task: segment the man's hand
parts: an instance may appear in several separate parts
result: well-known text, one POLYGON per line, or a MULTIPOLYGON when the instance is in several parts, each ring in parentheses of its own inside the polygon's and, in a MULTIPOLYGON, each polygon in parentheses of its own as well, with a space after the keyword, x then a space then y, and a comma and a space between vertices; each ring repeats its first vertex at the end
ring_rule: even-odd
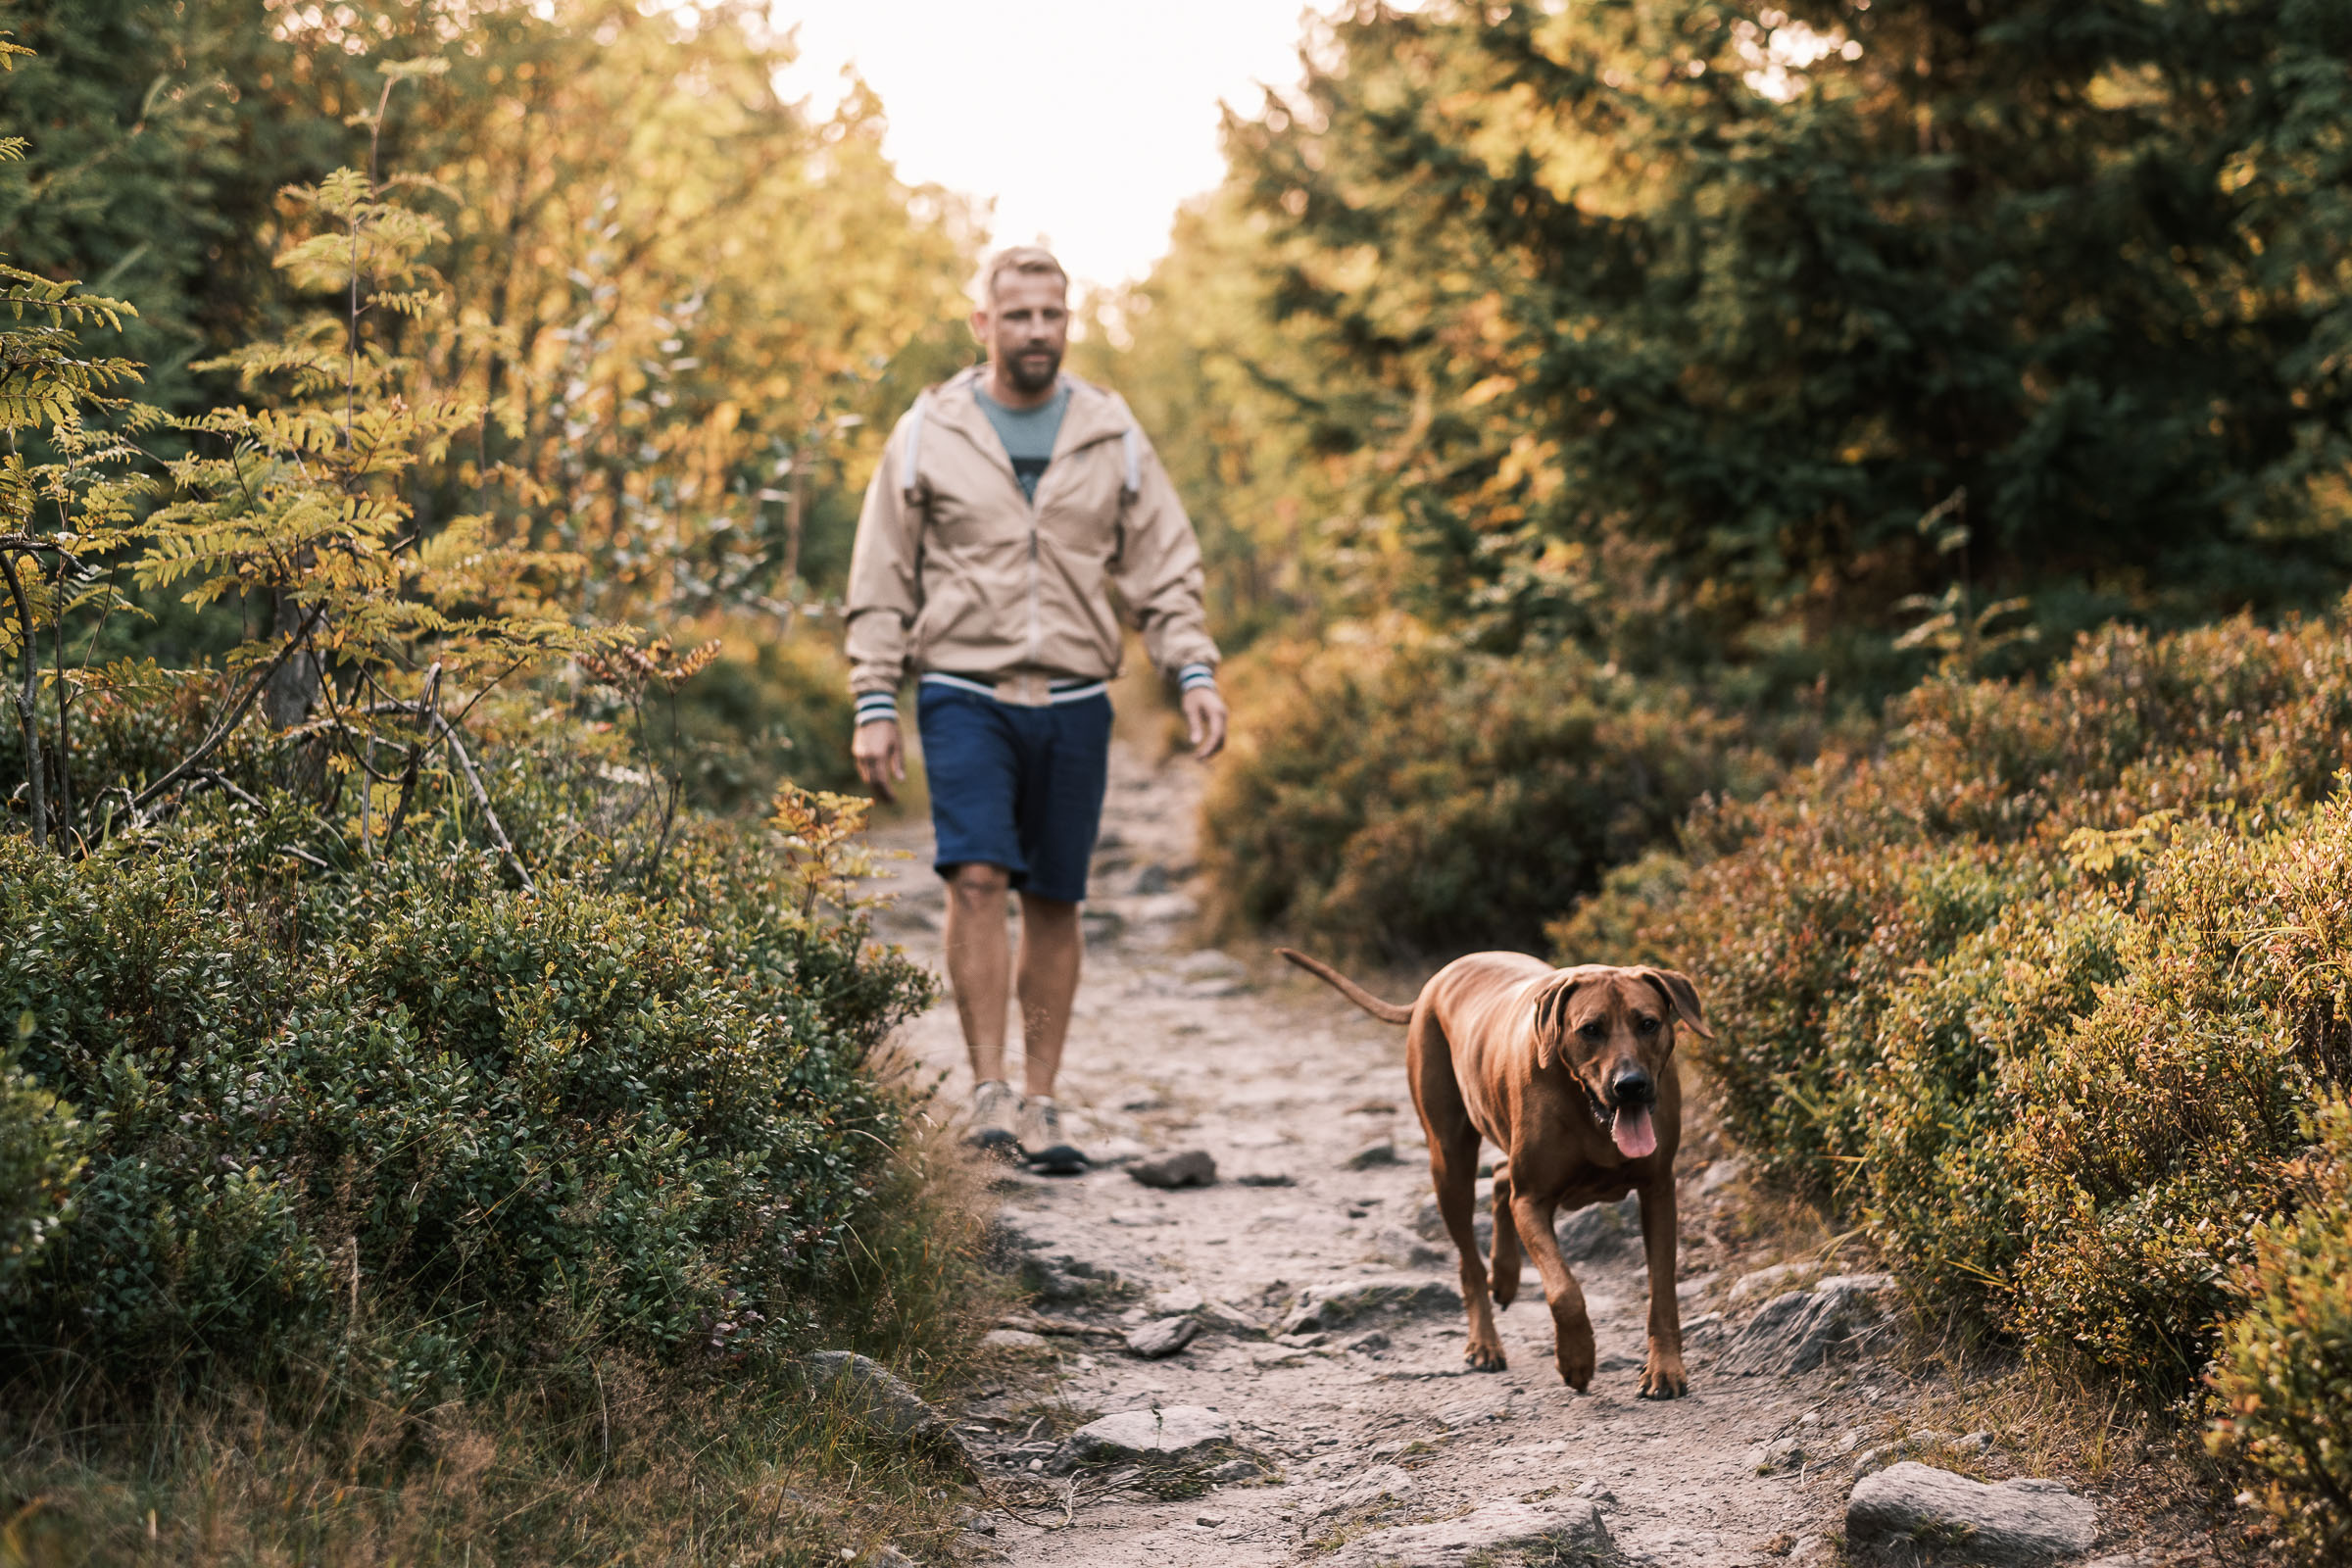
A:
POLYGON ((1228 711, 1218 691, 1211 685, 1197 685, 1183 692, 1181 703, 1196 760, 1206 760, 1218 754, 1226 742, 1228 726, 1228 711))
MULTIPOLYGON (((905 779, 905 765, 900 727, 896 719, 879 719, 857 726, 854 737, 853 756, 860 778, 871 787, 880 801, 887 803, 895 801, 894 784, 905 779)), ((1218 731, 1222 734, 1221 714, 1218 731)))

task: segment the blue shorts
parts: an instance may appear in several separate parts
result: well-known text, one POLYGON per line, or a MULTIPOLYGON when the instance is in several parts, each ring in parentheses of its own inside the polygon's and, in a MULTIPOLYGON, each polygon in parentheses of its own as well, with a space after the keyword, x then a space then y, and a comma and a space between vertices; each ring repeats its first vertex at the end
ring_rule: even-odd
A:
POLYGON ((935 830, 935 867, 943 877, 964 863, 986 863, 1005 869, 1012 887, 1038 897, 1072 903, 1083 902, 1105 791, 1113 708, 1106 694, 1042 707, 1023 707, 954 687, 926 684, 918 687, 917 719, 935 830))

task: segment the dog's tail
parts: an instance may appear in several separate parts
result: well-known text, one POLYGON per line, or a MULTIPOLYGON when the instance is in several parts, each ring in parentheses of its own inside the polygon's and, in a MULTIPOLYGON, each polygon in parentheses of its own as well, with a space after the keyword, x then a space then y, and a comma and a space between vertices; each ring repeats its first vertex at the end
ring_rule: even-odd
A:
POLYGON ((1291 962, 1324 980, 1368 1013, 1386 1022, 1404 1025, 1411 1018, 1411 1007, 1386 1002, 1374 997, 1348 978, 1319 960, 1292 949, 1277 947, 1276 952, 1291 962))

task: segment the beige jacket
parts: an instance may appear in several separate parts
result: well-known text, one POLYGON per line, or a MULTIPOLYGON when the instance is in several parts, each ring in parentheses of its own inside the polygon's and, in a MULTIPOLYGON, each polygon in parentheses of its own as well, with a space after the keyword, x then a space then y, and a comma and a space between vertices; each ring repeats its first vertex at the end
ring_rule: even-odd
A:
POLYGON ((1140 630, 1152 662, 1170 678, 1192 665, 1214 666, 1220 655, 1206 630, 1198 541, 1163 467, 1118 395, 1075 379, 1053 455, 1031 505, 974 391, 983 370, 974 368, 925 393, 895 429, 864 499, 849 575, 847 643, 855 694, 889 693, 908 674, 938 670, 1026 690, 1054 679, 1102 679, 1116 673, 1122 650, 1119 611, 1140 630))

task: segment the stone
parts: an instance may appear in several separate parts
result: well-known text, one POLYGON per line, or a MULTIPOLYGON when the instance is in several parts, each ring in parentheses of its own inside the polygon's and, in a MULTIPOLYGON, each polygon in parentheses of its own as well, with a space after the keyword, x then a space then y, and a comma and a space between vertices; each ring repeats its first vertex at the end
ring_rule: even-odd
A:
POLYGON ((1173 884, 1164 865, 1156 861, 1145 865, 1136 874, 1133 891, 1138 896, 1152 897, 1169 892, 1173 884))
POLYGON ((1126 1336, 1125 1343, 1132 1352, 1146 1359, 1162 1359, 1182 1351, 1200 1332, 1200 1319, 1191 1315, 1170 1315, 1139 1326, 1126 1336))
POLYGON ((969 1465, 969 1454, 950 1424, 907 1384, 882 1365, 859 1353, 845 1351, 819 1351, 804 1356, 798 1365, 813 1391, 838 1402, 843 1411, 866 1429, 912 1446, 929 1446, 949 1450, 969 1465))
POLYGON ((1020 1355, 1042 1356, 1052 1354, 1052 1343, 1044 1336, 1033 1332, 1014 1329, 995 1329, 984 1335, 981 1344, 984 1348, 1020 1355))
POLYGON ((1768 1440, 1751 1447, 1745 1457, 1749 1468, 1758 1474, 1767 1474, 1777 1470, 1795 1468, 1803 1463, 1807 1455, 1801 1439, 1790 1436, 1768 1440))
POLYGON ((1264 1474, 1263 1468, 1255 1460, 1246 1457, 1238 1457, 1221 1463, 1200 1472, 1200 1480, 1212 1485, 1231 1485, 1254 1480, 1264 1474))
POLYGON ((1410 1504, 1419 1494, 1419 1487, 1410 1474, 1394 1464, 1378 1463, 1356 1469, 1351 1464, 1342 1477, 1323 1488, 1310 1505, 1312 1514, 1318 1518, 1388 1505, 1410 1504))
POLYGON ((1549 1499, 1542 1503, 1496 1502, 1444 1523, 1402 1527, 1356 1540, 1320 1563, 1322 1568, 1460 1568, 1485 1556, 1506 1551, 1548 1551, 1563 1557, 1570 1553, 1607 1553, 1612 1546, 1597 1507, 1583 1499, 1549 1499))
POLYGON ((1699 1178, 1698 1189, 1703 1194, 1710 1194, 1739 1179, 1746 1170, 1746 1161, 1741 1156, 1734 1155, 1710 1163, 1699 1178))
POLYGON ((1382 1226, 1372 1238, 1372 1253, 1381 1261, 1396 1266, 1410 1268, 1432 1267, 1449 1260, 1452 1253, 1399 1226, 1382 1226))
POLYGON ((1155 1464, 1181 1463, 1205 1456, 1232 1440, 1232 1424, 1219 1413, 1200 1406, 1172 1406, 1163 1408, 1124 1411, 1102 1417, 1071 1434, 1054 1456, 1054 1467, 1060 1474, 1080 1464, 1117 1462, 1155 1464))
POLYGON ((1820 1367, 1839 1348, 1863 1339, 1880 1315, 1876 1299, 1893 1288, 1892 1276, 1882 1274, 1833 1276, 1819 1282, 1809 1291, 1788 1291, 1765 1304, 1734 1338, 1717 1366, 1720 1372, 1747 1376, 1762 1374, 1788 1375, 1820 1367))
POLYGON ((1251 1170, 1240 1173, 1235 1179, 1242 1186, 1260 1188, 1280 1188, 1294 1185, 1293 1177, 1289 1172, 1274 1170, 1251 1170))
POLYGON ((1391 1348, 1391 1339, 1386 1333, 1375 1330, 1351 1338, 1345 1342, 1344 1348, 1352 1352, 1368 1355, 1377 1355, 1391 1348))
POLYGON ((1594 1203, 1556 1218, 1553 1231, 1563 1258, 1570 1263, 1589 1260, 1615 1252, 1628 1242, 1640 1236, 1639 1198, 1630 1194, 1615 1203, 1594 1203))
POLYGON ((920 1568, 916 1562, 893 1545, 884 1544, 858 1561, 872 1568, 920 1568))
POLYGON ((1363 1145, 1340 1162, 1342 1168, 1356 1171, 1397 1164, 1398 1160, 1394 1140, 1384 1137, 1363 1145))
POLYGON ((1989 1485, 1912 1461, 1905 1461, 1857 1482, 1849 1497, 1846 1518, 1847 1540, 1854 1543, 1894 1540, 1924 1541, 1954 1556, 1995 1565, 2040 1564, 2081 1554, 2089 1548, 2097 1537, 2098 1508, 2055 1481, 2024 1479, 1989 1485))
POLYGON ((1210 1186, 1217 1179, 1214 1158, 1204 1151, 1192 1150, 1168 1153, 1128 1165, 1127 1172, 1133 1180, 1148 1187, 1164 1190, 1210 1186))
POLYGON ((1756 1270, 1742 1276, 1732 1286, 1729 1298, 1735 1305, 1762 1293, 1779 1292, 1799 1286, 1803 1277, 1814 1272, 1817 1265, 1805 1263, 1780 1263, 1756 1270))
POLYGON ((1137 899, 1131 912, 1138 923, 1149 925, 1182 923, 1196 918, 1200 912, 1199 901, 1180 893, 1170 892, 1137 899))
POLYGON ((1401 1316, 1461 1309, 1459 1289, 1451 1283, 1411 1277, 1374 1277, 1309 1286, 1298 1294, 1278 1332, 1292 1334, 1332 1328, 1374 1314, 1401 1316))
POLYGON ((1189 1284, 1181 1284, 1151 1294, 1146 1298, 1144 1305, 1150 1315, 1159 1317, 1200 1312, 1207 1305, 1206 1298, 1200 1290, 1189 1284))
POLYGON ((1184 979, 1193 980, 1239 977, 1247 973, 1241 961, 1218 950, 1203 949, 1185 956, 1171 965, 1173 972, 1184 979))

